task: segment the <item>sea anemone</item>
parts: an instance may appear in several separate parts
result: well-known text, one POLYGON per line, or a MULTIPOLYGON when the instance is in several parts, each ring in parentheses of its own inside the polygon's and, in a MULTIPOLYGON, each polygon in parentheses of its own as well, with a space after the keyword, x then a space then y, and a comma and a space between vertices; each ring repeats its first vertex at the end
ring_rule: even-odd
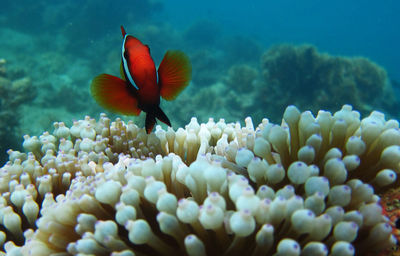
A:
POLYGON ((315 118, 310 111, 302 112, 290 105, 285 111, 281 125, 272 124, 265 118, 256 128, 248 116, 243 127, 238 123, 215 122, 211 119, 206 123, 199 124, 195 118, 184 128, 163 130, 159 125, 153 134, 147 135, 143 129, 130 122, 126 123, 119 119, 112 122, 103 113, 98 121, 87 117, 68 128, 62 123, 56 123, 53 134, 46 132, 38 138, 25 135, 23 146, 28 153, 9 151, 9 162, 0 169, 0 190, 2 194, 0 201, 1 224, 0 239, 8 255, 77 255, 239 255, 245 253, 256 255, 363 255, 389 248, 396 243, 388 218, 383 214, 379 194, 399 185, 400 141, 399 123, 395 120, 386 121, 383 114, 375 111, 360 121, 360 114, 348 104, 334 114, 320 110, 315 118))

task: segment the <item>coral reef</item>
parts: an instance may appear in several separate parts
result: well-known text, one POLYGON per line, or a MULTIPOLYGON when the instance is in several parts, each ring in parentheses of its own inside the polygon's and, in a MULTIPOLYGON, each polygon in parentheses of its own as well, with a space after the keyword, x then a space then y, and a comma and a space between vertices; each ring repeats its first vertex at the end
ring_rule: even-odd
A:
MULTIPOLYGON (((351 58, 347 57, 332 56, 327 54, 319 53, 315 47, 310 45, 295 46, 291 45, 277 45, 269 49, 261 58, 261 62, 265 83, 261 90, 260 96, 270 95, 274 100, 275 105, 282 109, 289 104, 295 104, 302 108, 306 108, 315 111, 321 108, 330 110, 336 108, 345 103, 351 104, 365 114, 375 109, 381 109, 393 114, 399 107, 399 100, 394 97, 393 90, 391 86, 385 70, 381 67, 366 58, 360 57, 351 58)), ((262 101, 261 96, 258 100, 262 101)))
POLYGON ((280 118, 280 114, 288 104, 294 104, 301 108, 316 111, 321 108, 332 111, 344 104, 354 105, 364 116, 375 109, 385 112, 391 117, 398 118, 398 109, 400 105, 400 101, 396 96, 396 83, 389 80, 384 69, 371 61, 361 57, 352 58, 335 56, 319 53, 314 46, 306 45, 301 46, 279 45, 273 47, 261 56, 261 66, 259 67, 251 61, 237 63, 233 62, 222 65, 217 63, 225 63, 226 56, 216 50, 212 56, 209 51, 196 51, 192 58, 197 71, 193 79, 193 86, 189 86, 182 94, 175 104, 166 106, 166 111, 176 113, 176 119, 171 121, 181 126, 189 117, 195 115, 201 120, 207 120, 209 113, 217 117, 224 117, 228 122, 242 119, 246 116, 251 116, 255 122, 261 122, 262 118, 267 114, 271 121, 278 122, 280 118), (218 56, 218 61, 210 61, 218 56))
POLYGON ((233 65, 228 71, 227 77, 223 80, 226 85, 230 88, 235 88, 239 94, 242 94, 246 92, 254 90, 254 83, 258 77, 259 73, 257 69, 245 64, 240 64, 238 65, 233 65))
POLYGON ((41 103, 41 107, 48 108, 64 107, 68 112, 73 113, 80 113, 84 109, 88 109, 89 107, 87 99, 90 99, 90 94, 86 91, 82 91, 75 87, 68 85, 63 85, 56 89, 50 86, 48 88, 48 93, 52 95, 52 98, 40 99, 41 103), (74 99, 74 104, 71 104, 71 99, 74 99))
MULTIPOLYGON (((390 223, 393 229, 393 233, 396 237, 399 242, 400 240, 400 187, 396 187, 396 188, 390 190, 383 194, 382 199, 382 204, 384 208, 385 214, 390 219, 390 223)), ((399 244, 396 245, 399 246, 399 244)))
POLYGON ((212 85, 217 82, 220 77, 220 75, 224 70, 219 60, 223 58, 220 52, 217 52, 206 49, 202 49, 195 52, 190 55, 193 67, 193 70, 198 70, 193 75, 193 82, 200 87, 207 87, 212 85))
POLYGON ((386 120, 382 113, 375 111, 361 121, 359 113, 346 104, 336 114, 320 110, 315 118, 310 111, 301 113, 295 106, 289 106, 284 113, 281 126, 274 124, 265 119, 255 128, 251 118, 246 118, 245 125, 212 120, 199 124, 195 118, 184 128, 163 130, 159 125, 154 133, 148 135, 132 122, 125 123, 118 118, 113 122, 103 114, 98 121, 88 117, 75 123, 69 128, 62 123, 56 123, 53 134, 45 132, 39 138, 25 135, 23 146, 28 153, 9 151, 9 162, 0 169, 0 240, 7 255, 47 255, 55 253, 109 255, 239 255, 246 252, 255 255, 364 255, 394 246, 395 241, 389 221, 382 211, 379 194, 399 185, 400 141, 399 123, 395 120, 386 120))
POLYGON ((4 156, 6 156, 5 152, 10 147, 19 148, 20 140, 18 135, 17 137, 18 129, 20 124, 21 108, 22 106, 30 103, 35 98, 37 93, 36 88, 32 86, 31 79, 25 76, 21 76, 21 74, 11 74, 6 69, 6 59, 0 59, 0 143, 0 163, 4 163, 6 159, 4 156))
MULTIPOLYGON (((209 87, 205 88, 198 88, 191 86, 184 90, 181 96, 174 101, 174 104, 168 104, 162 109, 165 109, 166 113, 174 113, 174 117, 172 123, 180 126, 184 126, 185 122, 193 116, 198 116, 199 120, 207 120, 210 112, 216 117, 222 118, 226 116, 230 119, 236 118, 240 120, 242 112, 240 111, 236 112, 236 107, 242 106, 242 103, 234 105, 227 105, 227 99, 229 99, 232 93, 227 92, 225 84, 221 83, 216 83, 209 87), (218 96, 225 93, 225 97, 220 97, 218 96), (222 109, 221 106, 230 106, 222 109)), ((236 97, 232 98, 236 100, 236 97)))

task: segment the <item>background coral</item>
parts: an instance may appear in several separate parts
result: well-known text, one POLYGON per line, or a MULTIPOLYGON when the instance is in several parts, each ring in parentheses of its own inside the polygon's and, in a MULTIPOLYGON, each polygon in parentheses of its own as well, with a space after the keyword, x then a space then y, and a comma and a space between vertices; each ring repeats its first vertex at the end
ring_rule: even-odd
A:
POLYGON ((377 108, 396 115, 396 110, 399 106, 399 100, 395 98, 390 82, 384 69, 368 59, 361 57, 346 57, 334 56, 318 52, 315 46, 307 45, 298 46, 288 45, 276 45, 265 52, 261 59, 261 68, 266 83, 260 88, 261 92, 255 101, 263 101, 266 94, 275 99, 276 106, 282 109, 289 104, 295 104, 301 107, 316 111, 321 108, 330 110, 346 103, 352 104, 364 114, 377 108))
POLYGON ((21 108, 24 105, 29 104, 37 95, 36 87, 32 85, 31 79, 23 74, 13 73, 6 70, 6 59, 0 59, 0 143, 0 162, 4 162, 6 158, 5 152, 11 147, 18 149, 20 144, 20 130, 21 108))
MULTIPOLYGON (((318 52, 316 47, 308 45, 296 46, 283 44, 272 47, 260 56, 261 65, 254 64, 253 60, 246 62, 228 65, 229 68, 223 70, 217 69, 217 73, 207 70, 207 58, 200 59, 196 58, 199 63, 205 62, 206 66, 199 66, 201 76, 205 78, 212 76, 216 77, 206 81, 201 81, 194 79, 193 84, 177 99, 175 104, 169 104, 165 106, 165 110, 176 114, 176 121, 180 125, 191 116, 195 115, 201 120, 206 121, 210 113, 219 118, 224 118, 228 121, 236 121, 247 115, 251 116, 256 122, 260 122, 267 112, 270 119, 277 122, 280 118, 280 113, 288 104, 295 104, 303 108, 317 111, 322 108, 331 111, 343 104, 349 103, 355 106, 362 114, 366 114, 375 109, 383 111, 390 116, 397 117, 400 104, 399 100, 396 96, 395 90, 384 69, 375 63, 365 58, 335 56, 318 52), (213 84, 205 86, 208 82, 213 84)), ((212 64, 211 69, 215 69, 212 64)))
POLYGON ((87 117, 68 128, 62 123, 56 123, 53 135, 46 132, 38 138, 25 135, 24 147, 29 154, 10 151, 10 161, 0 169, 2 231, 0 235, 7 253, 19 253, 41 255, 52 253, 134 255, 133 252, 146 255, 171 255, 175 253, 193 255, 241 253, 291 255, 310 254, 327 255, 364 255, 368 252, 377 252, 393 245, 395 241, 388 218, 383 215, 378 194, 399 185, 400 142, 399 123, 395 120, 386 121, 383 114, 375 111, 361 121, 359 113, 347 105, 334 114, 321 110, 315 118, 309 111, 301 113, 295 106, 289 106, 284 113, 282 125, 276 125, 265 119, 255 128, 250 117, 245 119, 245 125, 212 120, 200 125, 194 117, 185 128, 163 130, 159 125, 154 133, 149 135, 132 123, 125 123, 118 118, 113 122, 103 114, 98 121, 87 117))

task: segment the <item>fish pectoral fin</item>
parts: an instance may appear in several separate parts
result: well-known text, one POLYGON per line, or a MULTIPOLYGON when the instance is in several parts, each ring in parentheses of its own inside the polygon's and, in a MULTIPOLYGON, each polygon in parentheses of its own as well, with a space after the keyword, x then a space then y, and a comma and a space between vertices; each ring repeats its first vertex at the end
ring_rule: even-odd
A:
POLYGON ((97 102, 101 106, 113 112, 119 113, 125 115, 139 115, 141 111, 138 107, 138 100, 125 81, 117 77, 111 75, 105 74, 101 74, 93 79, 91 86, 91 93, 93 97, 97 102))
POLYGON ((165 55, 159 67, 158 72, 158 83, 160 87, 160 94, 163 98, 167 100, 171 100, 175 99, 178 94, 188 85, 191 79, 192 67, 189 59, 187 55, 181 51, 173 50, 169 50, 165 55))

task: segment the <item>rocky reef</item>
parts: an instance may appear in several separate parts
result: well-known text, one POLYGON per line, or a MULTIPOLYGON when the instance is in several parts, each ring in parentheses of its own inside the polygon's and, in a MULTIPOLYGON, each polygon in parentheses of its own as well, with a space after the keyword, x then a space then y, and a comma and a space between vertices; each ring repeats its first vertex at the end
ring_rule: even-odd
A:
POLYGON ((277 45, 264 53, 261 59, 261 65, 262 73, 265 83, 261 89, 262 91, 258 100, 262 100, 261 95, 269 95, 275 99, 275 105, 284 108, 289 102, 308 109, 315 111, 321 108, 330 110, 339 106, 344 103, 350 103, 363 113, 367 113, 375 109, 381 109, 393 113, 399 106, 399 100, 395 98, 389 79, 385 70, 375 63, 363 57, 350 57, 334 56, 327 54, 318 52, 315 46, 307 45, 297 46, 289 45, 277 45))
POLYGON ((4 163, 7 149, 11 147, 16 149, 20 148, 20 122, 22 113, 21 112, 21 107, 28 104, 35 99, 37 92, 36 88, 33 86, 30 78, 24 75, 24 73, 20 71, 12 72, 14 71, 7 71, 6 66, 6 59, 0 59, 0 143, 0 163, 4 163))
POLYGON ((323 109, 332 111, 344 104, 350 104, 356 107, 363 115, 375 110, 380 110, 397 119, 400 101, 384 68, 364 57, 352 57, 336 56, 318 52, 315 46, 307 45, 298 46, 282 44, 272 47, 260 56, 260 65, 258 66, 253 63, 246 63, 232 64, 224 71, 207 70, 204 65, 202 73, 210 73, 207 77, 214 76, 220 77, 213 84, 205 86, 198 86, 195 79, 193 86, 188 87, 187 92, 177 99, 177 103, 165 108, 176 114, 181 125, 180 117, 187 118, 187 115, 196 115, 199 119, 207 120, 209 114, 232 121, 238 120, 247 115, 260 122, 266 113, 271 120, 279 121, 281 113, 287 105, 294 104, 304 109, 315 111, 323 109))

